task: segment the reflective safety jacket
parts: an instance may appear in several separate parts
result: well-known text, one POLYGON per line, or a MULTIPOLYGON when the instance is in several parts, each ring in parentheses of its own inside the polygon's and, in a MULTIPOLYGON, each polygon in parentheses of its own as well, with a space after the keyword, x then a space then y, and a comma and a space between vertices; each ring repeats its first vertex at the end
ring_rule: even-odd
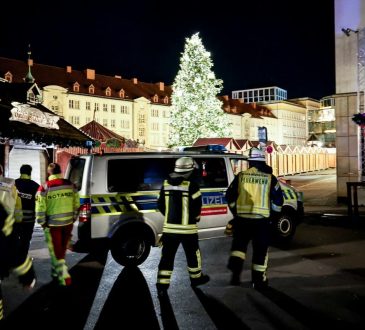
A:
POLYGON ((25 174, 21 174, 20 178, 15 180, 15 184, 18 191, 18 194, 21 199, 22 205, 22 214, 23 212, 22 222, 35 222, 35 198, 39 185, 35 181, 31 180, 30 176, 25 174))
POLYGON ((274 175, 260 171, 256 167, 252 167, 247 170, 240 172, 235 178, 227 189, 226 198, 229 206, 233 214, 242 218, 269 218, 271 210, 279 213, 283 204, 283 197, 280 185, 274 175))
POLYGON ((10 178, 6 178, 0 175, 0 201, 10 216, 12 217, 13 221, 20 222, 22 219, 22 206, 21 199, 19 198, 15 184, 15 180, 10 178))
POLYGON ((183 176, 175 176, 174 178, 175 173, 167 180, 165 180, 160 192, 160 195, 158 201, 158 207, 161 213, 165 216, 165 220, 163 228, 163 233, 182 234, 196 234, 198 231, 197 223, 200 219, 202 200, 201 194, 199 187, 196 183, 184 178, 183 176))
POLYGON ((79 207, 79 195, 75 186, 67 179, 63 179, 59 173, 55 175, 51 175, 46 183, 40 186, 36 195, 36 220, 40 225, 55 226, 65 226, 73 223, 77 219, 79 207))

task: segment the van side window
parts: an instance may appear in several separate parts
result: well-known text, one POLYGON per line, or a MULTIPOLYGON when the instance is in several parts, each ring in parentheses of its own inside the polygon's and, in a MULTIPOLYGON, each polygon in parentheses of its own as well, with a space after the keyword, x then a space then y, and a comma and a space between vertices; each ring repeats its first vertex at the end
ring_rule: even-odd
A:
POLYGON ((197 172, 198 172, 198 177, 200 188, 222 188, 227 187, 228 183, 227 179, 227 175, 225 162, 223 158, 195 158, 195 160, 198 164, 199 168, 197 172))
POLYGON ((69 174, 69 179, 76 187, 78 191, 80 190, 82 185, 82 181, 85 164, 85 159, 81 158, 73 158, 70 160, 70 164, 71 168, 69 174))
POLYGON ((124 159, 112 159, 108 161, 108 178, 107 176, 108 191, 113 192, 130 192, 154 190, 160 190, 163 182, 173 170, 175 159, 165 158, 152 158, 128 159, 122 158, 124 159))

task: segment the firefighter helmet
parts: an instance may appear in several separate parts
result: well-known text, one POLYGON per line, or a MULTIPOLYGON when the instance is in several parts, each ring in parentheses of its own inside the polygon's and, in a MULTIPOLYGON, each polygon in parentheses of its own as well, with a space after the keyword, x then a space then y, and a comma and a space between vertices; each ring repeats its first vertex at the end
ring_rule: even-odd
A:
POLYGON ((175 169, 174 171, 178 173, 183 173, 192 171, 194 168, 194 162, 192 158, 190 157, 182 157, 178 159, 177 159, 175 163, 175 169))
POLYGON ((265 154, 263 150, 254 147, 252 148, 251 148, 249 152, 249 156, 248 161, 266 161, 265 156, 265 154))

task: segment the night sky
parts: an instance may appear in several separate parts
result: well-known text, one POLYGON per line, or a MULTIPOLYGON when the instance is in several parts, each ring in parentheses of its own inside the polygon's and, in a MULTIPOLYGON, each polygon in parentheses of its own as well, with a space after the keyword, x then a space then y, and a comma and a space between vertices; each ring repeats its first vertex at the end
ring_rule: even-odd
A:
POLYGON ((92 68, 99 74, 120 75, 125 78, 137 77, 140 81, 151 82, 163 81, 171 85, 178 70, 180 54, 183 50, 185 38, 199 31, 206 49, 211 52, 216 76, 224 81, 224 88, 221 94, 231 94, 231 90, 271 86, 275 85, 288 90, 288 98, 303 97, 319 98, 335 93, 334 54, 334 9, 333 0, 254 0, 220 1, 218 6, 209 1, 158 1, 154 0, 116 1, 98 1, 96 6, 91 1, 77 0, 54 2, 29 1, 27 7, 15 0, 2 9, 0 24, 0 56, 26 60, 27 44, 31 43, 33 61, 39 63, 60 66, 70 65, 77 70, 92 68))

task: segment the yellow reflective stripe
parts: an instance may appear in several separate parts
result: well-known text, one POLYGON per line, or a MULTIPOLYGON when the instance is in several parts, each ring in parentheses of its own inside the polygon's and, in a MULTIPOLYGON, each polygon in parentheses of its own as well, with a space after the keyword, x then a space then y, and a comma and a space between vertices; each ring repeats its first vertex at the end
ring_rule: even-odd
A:
POLYGON ((200 272, 196 274, 190 274, 190 278, 197 278, 201 277, 202 273, 200 272))
POLYGON ((173 224, 167 223, 163 226, 166 228, 168 228, 175 229, 173 228, 180 229, 192 229, 196 228, 196 229, 198 228, 196 224, 185 225, 179 224, 173 224))
POLYGON ((170 276, 172 275, 172 271, 170 270, 160 270, 159 272, 158 270, 158 275, 165 276, 170 276))
POLYGON ((9 236, 11 234, 15 220, 11 215, 8 215, 6 219, 5 220, 4 227, 3 225, 2 232, 3 232, 5 236, 9 236))
POLYGON ((158 278, 157 281, 157 283, 164 284, 170 284, 170 282, 171 280, 167 278, 158 278))
POLYGON ((244 260, 246 259, 246 253, 241 251, 237 251, 237 250, 235 251, 231 251, 231 254, 229 254, 233 257, 237 257, 244 260))
POLYGON ((166 225, 169 217, 169 195, 165 195, 165 223, 166 225))
POLYGON ((168 233, 185 234, 194 234, 198 232, 198 230, 197 229, 193 229, 189 230, 185 229, 180 230, 176 229, 172 229, 166 228, 164 227, 163 231, 164 233, 168 233))
POLYGON ((17 267, 12 270, 15 274, 19 276, 19 275, 23 275, 27 273, 31 267, 32 266, 32 262, 28 255, 24 263, 21 265, 17 267))
POLYGON ((197 192, 196 193, 192 195, 192 199, 195 199, 199 197, 200 195, 201 197, 201 192, 199 191, 197 192))
POLYGON ((188 225, 189 219, 189 200, 188 196, 183 196, 182 199, 182 223, 184 226, 188 225))
POLYGON ((252 268, 253 270, 261 272, 265 272, 267 268, 267 265, 264 265, 252 264, 252 268))
POLYGON ((201 267, 192 268, 188 267, 188 271, 190 272, 194 272, 201 271, 201 267))
POLYGON ((1 298, 0 301, 0 322, 3 318, 3 303, 1 298))
POLYGON ((201 254, 199 248, 196 252, 196 255, 198 263, 198 268, 200 268, 201 270, 202 265, 201 254))

